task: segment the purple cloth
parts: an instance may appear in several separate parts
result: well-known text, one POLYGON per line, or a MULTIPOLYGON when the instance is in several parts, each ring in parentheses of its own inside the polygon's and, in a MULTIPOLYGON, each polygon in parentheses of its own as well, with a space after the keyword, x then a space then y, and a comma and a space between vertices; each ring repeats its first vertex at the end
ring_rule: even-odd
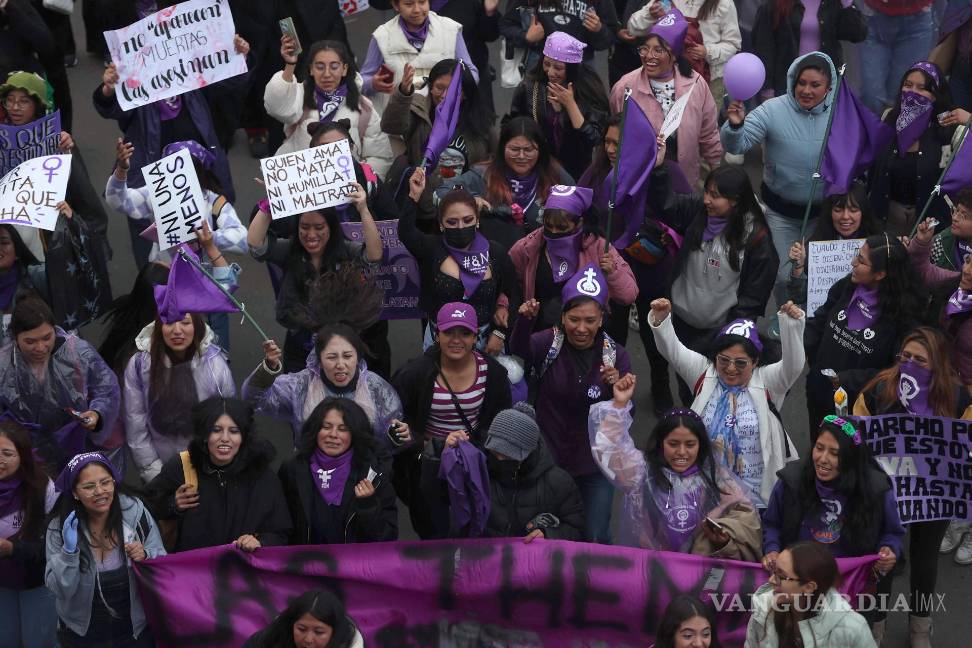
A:
POLYGON ((921 416, 934 416, 932 408, 929 402, 930 391, 932 384, 932 373, 930 369, 921 366, 910 360, 899 362, 899 379, 898 390, 899 400, 909 413, 921 416))
POLYGON ((966 137, 955 154, 948 169, 944 175, 941 183, 942 191, 947 194, 952 194, 957 192, 963 188, 972 184, 972 146, 968 143, 970 138, 966 137))
POLYGON ((583 50, 588 46, 584 43, 564 32, 556 31, 549 35, 544 43, 543 54, 552 59, 569 64, 578 64, 583 62, 583 50))
POLYGON ((757 351, 761 353, 763 349, 763 345, 759 337, 756 324, 753 320, 740 318, 731 322, 720 331, 717 337, 721 337, 727 335, 735 335, 740 336, 748 340, 756 347, 757 351))
POLYGON ((514 174, 507 174, 506 178, 511 188, 513 202, 526 210, 535 199, 538 179, 538 172, 535 170, 526 176, 521 177, 514 174))
POLYGON ((820 49, 820 26, 818 12, 821 4, 821 0, 802 0, 805 9, 800 27, 799 56, 805 55, 820 49))
POLYGON ((589 264, 569 278, 562 289, 562 303, 566 305, 571 300, 580 297, 588 297, 593 299, 603 307, 606 307, 609 292, 607 280, 599 267, 593 264, 589 264))
POLYGON ((554 283, 561 283, 576 273, 579 262, 582 242, 584 235, 583 230, 579 230, 567 236, 556 238, 551 238, 544 234, 544 239, 547 253, 549 257, 554 283))
POLYGON ((718 217, 708 216, 707 219, 706 226, 702 234, 702 239, 705 243, 711 241, 723 232, 726 227, 727 227, 729 219, 728 217, 718 217))
POLYGON ((681 55, 684 49, 684 41, 689 25, 684 16, 678 9, 673 7, 671 12, 661 17, 648 34, 660 36, 670 46, 676 57, 681 55))
POLYGON ((972 311, 972 294, 960 288, 959 288, 950 297, 946 306, 946 315, 951 316, 966 313, 972 311))
MULTIPOLYGON (((167 284, 163 286, 154 286, 154 293, 160 319, 165 323, 171 323, 181 320, 188 313, 198 313, 239 312, 238 308, 220 289, 216 283, 208 278, 190 262, 183 258, 181 254, 176 254, 173 259, 167 284)), ((179 248, 198 263, 198 258, 192 250, 184 244, 179 248)))
POLYGON ((206 170, 211 170, 216 162, 216 157, 214 153, 199 143, 193 140, 188 140, 169 143, 163 148, 162 155, 164 157, 171 155, 183 149, 188 150, 191 156, 197 160, 206 170))
POLYGON ((5 517, 21 509, 21 503, 20 488, 23 482, 22 478, 18 475, 5 480, 0 480, 0 518, 5 517))
POLYGON ((617 180, 614 213, 622 220, 623 228, 609 226, 605 235, 617 249, 622 249, 630 245, 642 224, 645 214, 649 174, 654 169, 657 152, 657 136, 650 122, 636 101, 625 98, 626 111, 620 155, 617 171, 613 169, 604 180, 602 190, 611 200, 613 180, 617 172, 617 180))
POLYGON ((54 482, 55 488, 59 493, 67 493, 72 491, 75 483, 80 472, 88 465, 92 463, 102 463, 110 473, 116 484, 121 483, 122 479, 114 465, 101 452, 89 452, 75 455, 67 464, 54 482))
POLYGON ((346 482, 350 475, 353 457, 353 450, 349 449, 338 457, 331 457, 317 447, 311 456, 309 463, 311 475, 318 492, 328 505, 339 505, 342 500, 346 482))
POLYGON ((556 209, 562 210, 573 216, 575 223, 590 208, 593 200, 593 190, 585 187, 562 185, 553 185, 550 190, 543 209, 547 210, 556 209))
POLYGON ((847 501, 847 496, 838 490, 830 487, 816 478, 815 485, 822 506, 805 521, 811 537, 819 543, 829 545, 839 543, 841 538, 841 532, 844 524, 847 501))
POLYGON ((858 285, 851 297, 846 309, 848 331, 857 331, 873 325, 881 315, 878 288, 870 289, 862 285, 858 285))
POLYGON ((439 478, 446 481, 450 503, 450 537, 482 537, 486 528, 490 512, 490 486, 486 456, 472 444, 466 441, 460 441, 456 447, 447 447, 442 451, 439 478))
POLYGON ((347 85, 342 83, 332 92, 326 92, 315 85, 314 92, 314 96, 319 115, 319 121, 323 122, 330 121, 344 102, 347 95, 347 85))
POLYGON ((159 114, 161 121, 169 121, 176 118, 180 114, 182 107, 182 103, 181 96, 177 96, 170 98, 161 100, 154 102, 159 114))
POLYGON ((407 41, 417 50, 421 51, 424 46, 426 39, 428 38, 430 22, 427 18, 419 29, 415 30, 408 25, 403 18, 399 17, 398 23, 407 41))
POLYGON ((19 284, 20 275, 19 264, 15 263, 6 273, 0 274, 0 309, 4 310, 8 310, 11 305, 19 284))
POLYGON ((847 193, 853 181, 871 165, 879 154, 886 149, 894 135, 894 130, 884 123, 858 100, 846 82, 841 82, 835 103, 830 106, 835 111, 831 119, 831 131, 823 153, 819 172, 826 184, 826 196, 847 193))
POLYGON ((910 91, 902 91, 901 96, 901 109, 895 124, 896 136, 898 148, 898 156, 902 158, 906 157, 908 150, 921 136, 925 131, 932 116, 933 102, 923 95, 910 91))
POLYGON ((919 61, 909 68, 908 72, 915 70, 920 70, 931 76, 936 84, 941 84, 941 71, 936 64, 926 61, 919 61))
POLYGON ((465 298, 470 298, 474 293, 485 276, 490 263, 489 252, 489 242, 482 234, 477 231, 475 238, 467 249, 454 248, 446 243, 443 243, 459 267, 460 278, 464 288, 465 298))
POLYGON ((461 110, 462 90, 461 85, 462 61, 457 61, 446 95, 435 109, 435 115, 428 141, 423 156, 426 161, 426 171, 429 172, 436 167, 439 157, 453 139, 458 123, 461 110))

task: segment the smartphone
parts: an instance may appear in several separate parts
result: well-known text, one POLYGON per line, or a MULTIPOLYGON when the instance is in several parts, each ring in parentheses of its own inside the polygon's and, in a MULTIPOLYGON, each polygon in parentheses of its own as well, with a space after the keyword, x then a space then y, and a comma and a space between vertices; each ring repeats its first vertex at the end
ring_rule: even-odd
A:
POLYGON ((278 20, 278 22, 282 36, 290 36, 294 41, 296 45, 296 48, 294 52, 294 56, 299 56, 302 52, 302 48, 300 42, 292 17, 286 17, 288 18, 278 20))
POLYGON ((931 217, 927 219, 926 220, 929 228, 933 229, 933 230, 939 225, 939 221, 936 219, 932 217, 931 217))
POLYGON ((376 73, 376 76, 386 77, 392 79, 394 78, 394 74, 393 70, 384 63, 381 63, 376 73))
POLYGON ((712 519, 708 516, 704 517, 704 522, 712 531, 720 533, 724 533, 724 528, 718 523, 712 519))

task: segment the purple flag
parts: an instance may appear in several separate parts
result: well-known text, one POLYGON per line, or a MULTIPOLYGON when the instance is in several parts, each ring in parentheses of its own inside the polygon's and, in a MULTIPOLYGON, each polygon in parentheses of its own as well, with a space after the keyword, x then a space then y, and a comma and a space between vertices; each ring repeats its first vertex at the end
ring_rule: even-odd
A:
MULTIPOLYGON (((238 308, 221 290, 216 284, 180 254, 174 254, 167 285, 161 286, 154 286, 154 292, 160 318, 163 323, 172 323, 180 320, 188 313, 239 312, 238 308)), ((180 248, 194 260, 198 261, 196 254, 185 245, 180 248)))
POLYGON ((965 187, 972 185, 972 146, 967 144, 968 138, 968 134, 962 141, 949 167, 943 177, 941 183, 942 194, 953 194, 965 187))
POLYGON ((856 177, 860 175, 890 143, 896 131, 884 123, 858 100, 847 83, 841 82, 833 109, 829 138, 826 143, 820 167, 820 174, 826 184, 826 196, 846 193, 856 177))
POLYGON ((460 59, 456 64, 449 87, 445 96, 435 110, 435 118, 424 154, 426 162, 426 170, 430 171, 436 166, 439 157, 452 140, 458 123, 461 106, 461 85, 462 63, 460 59))
MULTIPOLYGON (((618 177, 614 210, 615 214, 622 218, 623 228, 613 225, 608 235, 615 233, 613 243, 616 248, 620 249, 628 246, 635 236, 643 221, 647 194, 648 178, 655 165, 657 150, 656 134, 650 122, 636 101, 628 98, 623 134, 620 150, 621 154, 618 164, 618 177)), ((611 197, 611 187, 615 173, 613 169, 605 179, 603 187, 607 196, 611 197)))

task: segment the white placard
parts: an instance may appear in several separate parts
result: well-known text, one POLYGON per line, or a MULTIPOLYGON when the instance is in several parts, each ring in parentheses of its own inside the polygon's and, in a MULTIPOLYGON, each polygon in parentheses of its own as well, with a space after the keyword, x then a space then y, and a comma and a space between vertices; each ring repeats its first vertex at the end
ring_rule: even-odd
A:
POLYGON ((234 43, 235 27, 227 0, 191 0, 164 9, 119 30, 103 32, 119 76, 115 89, 118 102, 123 110, 128 110, 210 85, 221 80, 247 72, 246 57, 236 51, 234 43))
POLYGON ((337 142, 261 160, 261 168, 271 209, 271 218, 276 219, 313 210, 350 203, 349 195, 354 191, 355 175, 353 161, 348 141, 343 139, 337 142))
POLYGON ((51 231, 55 229, 59 213, 55 205, 64 200, 71 168, 72 155, 52 155, 34 158, 20 164, 0 179, 0 223, 26 226, 51 231))
POLYGON ((674 102, 665 118, 661 129, 661 133, 666 139, 672 135, 678 129, 686 107, 694 89, 697 84, 693 84, 689 91, 680 97, 674 102))
POLYGON ((202 220, 208 217, 209 209, 197 177, 190 153, 185 148, 141 169, 148 189, 157 229, 158 242, 160 250, 165 250, 196 238, 195 229, 202 226, 202 220))
POLYGON ((812 317, 814 312, 826 302, 827 293, 834 284, 849 273, 851 269, 851 262, 866 239, 849 239, 830 241, 811 241, 808 245, 807 265, 808 271, 807 302, 807 317, 812 317))

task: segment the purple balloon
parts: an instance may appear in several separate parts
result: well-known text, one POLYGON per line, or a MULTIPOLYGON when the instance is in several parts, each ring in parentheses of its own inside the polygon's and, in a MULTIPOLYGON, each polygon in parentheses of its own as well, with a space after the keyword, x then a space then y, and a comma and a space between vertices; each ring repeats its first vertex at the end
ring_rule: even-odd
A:
POLYGON ((762 89, 766 75, 765 67, 759 57, 751 53, 742 52, 736 54, 729 59, 724 68, 724 83, 731 100, 744 101, 751 99, 762 89))

